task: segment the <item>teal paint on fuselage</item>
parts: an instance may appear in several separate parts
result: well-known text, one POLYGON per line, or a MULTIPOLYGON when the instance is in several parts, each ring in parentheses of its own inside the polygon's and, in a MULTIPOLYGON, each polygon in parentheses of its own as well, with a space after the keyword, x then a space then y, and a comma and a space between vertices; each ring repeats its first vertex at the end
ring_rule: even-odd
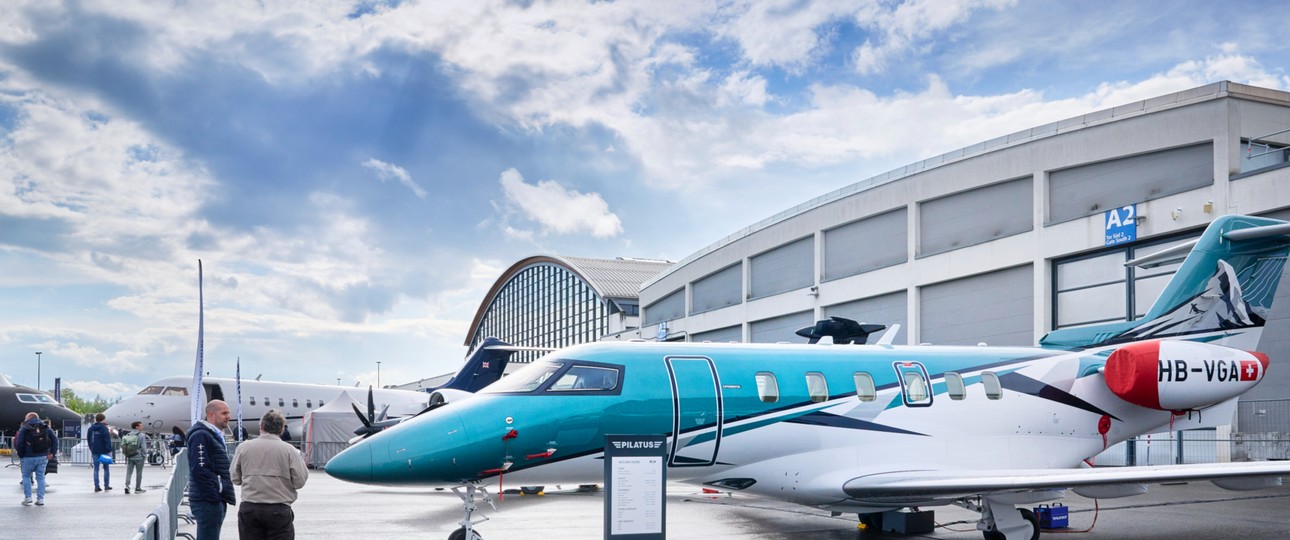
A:
MULTIPOLYGON (((923 365, 935 380, 948 371, 968 372, 991 368, 1003 373, 1060 353, 1034 348, 832 346, 817 345, 789 345, 616 343, 584 345, 558 351, 538 362, 590 362, 623 367, 621 395, 581 395, 571 392, 496 393, 487 388, 471 399, 430 412, 380 433, 337 456, 327 465, 328 473, 353 481, 396 484, 457 483, 495 476, 502 469, 513 472, 601 453, 606 434, 663 434, 673 437, 673 395, 665 361, 666 357, 710 357, 717 370, 722 408, 722 438, 734 437, 837 405, 840 400, 855 399, 854 373, 868 371, 880 391, 900 388, 893 362, 915 361, 923 365), (779 400, 765 403, 758 395, 756 373, 773 372, 778 382, 779 400), (831 400, 812 403, 807 386, 806 373, 823 373, 831 400), (502 439, 512 429, 518 433, 514 438, 502 439)), ((703 444, 716 439, 715 420, 681 427, 680 435, 694 434, 680 448, 703 444)), ((682 407, 694 410, 705 405, 682 398, 682 407)), ((875 407, 864 420, 870 421, 883 410, 875 407)), ((678 381, 679 387, 694 386, 702 381, 678 381)), ((979 383, 979 374, 967 378, 974 384, 979 383)))

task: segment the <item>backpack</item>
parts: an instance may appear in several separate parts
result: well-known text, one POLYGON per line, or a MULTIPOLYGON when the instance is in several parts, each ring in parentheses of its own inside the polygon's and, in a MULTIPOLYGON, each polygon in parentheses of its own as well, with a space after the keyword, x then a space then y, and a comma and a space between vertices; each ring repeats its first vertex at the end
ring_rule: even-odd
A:
POLYGON ((26 451, 26 456, 38 456, 48 454, 52 444, 49 435, 49 430, 43 425, 28 429, 28 433, 25 439, 26 451))
POLYGON ((122 438, 121 449, 126 457, 134 457, 140 453, 142 433, 136 433, 132 435, 122 438))

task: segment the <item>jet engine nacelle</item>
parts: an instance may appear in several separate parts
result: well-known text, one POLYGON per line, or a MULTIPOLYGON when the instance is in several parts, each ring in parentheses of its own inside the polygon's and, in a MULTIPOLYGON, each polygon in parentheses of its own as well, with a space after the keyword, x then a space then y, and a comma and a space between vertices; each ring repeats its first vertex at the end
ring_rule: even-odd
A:
POLYGON ((1269 364, 1269 358, 1264 353, 1250 352, 1200 342, 1156 340, 1129 344, 1119 348, 1110 355, 1103 371, 1108 386, 1115 395, 1138 406, 1160 410, 1177 411, 1190 410, 1218 403, 1241 394, 1256 385, 1263 377, 1269 364))

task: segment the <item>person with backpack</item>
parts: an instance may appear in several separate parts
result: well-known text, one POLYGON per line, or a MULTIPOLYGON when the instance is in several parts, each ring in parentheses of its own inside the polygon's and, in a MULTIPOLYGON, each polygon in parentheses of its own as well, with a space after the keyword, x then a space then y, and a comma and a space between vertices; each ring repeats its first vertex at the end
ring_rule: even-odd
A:
POLYGON ((99 473, 100 467, 102 468, 103 488, 109 491, 113 488, 110 485, 110 466, 99 456, 106 455, 110 456, 113 452, 113 443, 111 434, 105 422, 105 414, 97 413, 95 417, 96 422, 88 429, 87 436, 93 470, 95 492, 104 491, 100 488, 99 473))
POLYGON ((146 491, 141 488, 142 474, 145 462, 145 451, 147 447, 147 439, 142 429, 142 421, 136 421, 131 424, 132 433, 123 436, 121 440, 121 450, 126 458, 127 470, 124 491, 125 495, 131 493, 129 486, 132 473, 135 478, 135 493, 142 493, 146 491))
POLYGON ((37 488, 35 504, 43 507, 46 489, 46 467, 56 451, 57 438, 50 428, 39 418, 37 413, 30 411, 15 438, 14 445, 20 459, 23 477, 24 499, 22 503, 25 507, 33 504, 32 495, 32 477, 34 473, 37 488))

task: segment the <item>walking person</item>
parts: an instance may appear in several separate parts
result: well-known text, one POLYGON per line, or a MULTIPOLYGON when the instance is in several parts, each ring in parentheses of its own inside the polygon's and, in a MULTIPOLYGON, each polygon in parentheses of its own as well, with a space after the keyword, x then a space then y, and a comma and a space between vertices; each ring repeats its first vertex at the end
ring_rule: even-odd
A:
POLYGON ((132 432, 122 437, 121 442, 121 449, 126 459, 127 469, 124 490, 124 494, 130 494, 130 481, 133 473, 135 480, 135 493, 142 493, 146 492, 141 487, 142 474, 145 463, 145 451, 147 447, 147 439, 142 430, 142 421, 135 421, 131 425, 132 432))
POLYGON ((230 414, 228 405, 223 400, 210 400, 205 407, 205 419, 194 424, 186 434, 186 444, 190 474, 188 488, 189 506, 197 523, 196 540, 218 540, 226 513, 226 505, 236 505, 236 498, 230 475, 230 463, 223 431, 228 425, 230 414))
POLYGON ((294 540, 294 515, 291 505, 297 498, 297 491, 304 486, 308 478, 308 470, 299 452, 280 438, 285 428, 285 419, 282 414, 270 409, 260 420, 260 436, 240 444, 233 459, 231 475, 233 483, 242 487, 242 500, 237 513, 240 540, 294 540))
POLYGON ((93 470, 95 492, 100 492, 105 489, 109 491, 112 489, 110 482, 110 465, 99 457, 106 454, 110 457, 113 453, 113 443, 111 434, 105 422, 105 416, 102 412, 95 415, 96 422, 88 429, 87 436, 93 470), (100 466, 102 470, 102 485, 99 478, 100 466))
POLYGON ((34 474, 37 487, 35 504, 43 507, 46 490, 46 473, 48 462, 54 455, 57 438, 50 428, 41 420, 36 412, 29 412, 22 426, 17 433, 14 440, 14 448, 20 458, 24 495, 23 506, 32 505, 32 478, 34 474))

